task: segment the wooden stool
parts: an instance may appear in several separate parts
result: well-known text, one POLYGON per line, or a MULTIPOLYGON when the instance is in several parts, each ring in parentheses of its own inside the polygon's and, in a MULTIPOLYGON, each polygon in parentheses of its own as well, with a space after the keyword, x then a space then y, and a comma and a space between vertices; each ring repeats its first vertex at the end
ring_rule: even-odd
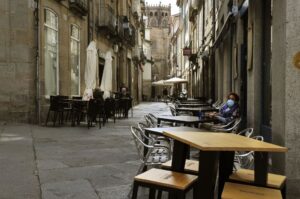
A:
MULTIPOLYGON (((229 181, 233 182, 237 182, 247 184, 253 184, 254 182, 254 172, 253 170, 245 169, 240 169, 235 172, 229 177, 229 181)), ((286 192, 286 176, 279 175, 270 173, 268 173, 268 179, 266 187, 278 189, 280 189, 283 198, 285 198, 286 192)))
MULTIPOLYGON (((187 159, 185 163, 185 165, 184 172, 190 174, 198 174, 199 165, 199 161, 195 160, 191 160, 187 159)), ((170 160, 166 162, 161 165, 162 170, 163 169, 170 170, 171 168, 172 160, 170 160)))
POLYGON ((249 185, 239 184, 227 182, 224 187, 224 189, 222 195, 222 199, 282 199, 282 197, 280 191, 276 189, 267 188, 263 187, 258 187, 249 185))
POLYGON ((156 190, 159 190, 158 198, 162 197, 161 196, 161 191, 165 191, 177 193, 175 194, 178 195, 180 199, 184 199, 185 197, 186 192, 190 190, 193 186, 197 180, 197 176, 192 176, 194 175, 180 173, 166 170, 153 168, 139 175, 135 176, 134 181, 134 185, 133 190, 132 199, 137 199, 138 187, 142 186, 150 188, 149 199, 154 199, 156 194, 156 190))

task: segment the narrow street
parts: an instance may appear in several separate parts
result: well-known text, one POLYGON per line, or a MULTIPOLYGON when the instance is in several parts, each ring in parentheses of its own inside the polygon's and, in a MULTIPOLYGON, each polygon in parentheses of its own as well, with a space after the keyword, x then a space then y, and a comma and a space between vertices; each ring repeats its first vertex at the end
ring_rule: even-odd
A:
POLYGON ((140 163, 138 160, 137 152, 130 134, 129 127, 139 121, 144 121, 143 117, 146 113, 161 114, 170 114, 168 107, 165 103, 143 103, 134 107, 133 117, 129 116, 129 119, 118 119, 115 124, 111 121, 101 128, 95 127, 89 129, 85 126, 75 127, 66 124, 62 127, 49 127, 21 124, 1 124, 0 145, 0 171, 0 199, 64 199, 68 198, 77 199, 121 199, 126 198, 131 183, 140 163))

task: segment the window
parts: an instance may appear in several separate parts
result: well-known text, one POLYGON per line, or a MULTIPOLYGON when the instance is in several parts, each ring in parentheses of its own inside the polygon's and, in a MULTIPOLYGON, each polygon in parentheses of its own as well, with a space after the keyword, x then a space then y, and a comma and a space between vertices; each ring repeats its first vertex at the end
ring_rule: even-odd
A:
POLYGON ((150 14, 151 18, 153 15, 153 13, 151 11, 150 14))
POLYGON ((52 11, 48 9, 45 9, 44 23, 45 39, 44 55, 45 75, 45 95, 57 95, 59 91, 58 76, 59 76, 58 57, 58 18, 56 14, 52 11))
POLYGON ((164 16, 164 13, 161 13, 161 16, 164 16))
POLYGON ((71 25, 71 33, 70 50, 70 54, 71 74, 71 95, 80 95, 80 31, 77 25, 71 25))
POLYGON ((158 16, 158 14, 159 13, 155 12, 155 16, 158 16))
POLYGON ((157 20, 154 18, 153 18, 150 23, 150 26, 155 27, 158 25, 157 20))
POLYGON ((168 26, 167 21, 168 20, 164 20, 163 19, 162 24, 163 27, 167 27, 168 26))

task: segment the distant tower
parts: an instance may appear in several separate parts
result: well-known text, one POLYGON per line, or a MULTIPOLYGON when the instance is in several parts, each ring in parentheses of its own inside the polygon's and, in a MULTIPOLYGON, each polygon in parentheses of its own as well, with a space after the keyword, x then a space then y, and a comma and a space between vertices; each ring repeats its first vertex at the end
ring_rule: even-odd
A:
POLYGON ((148 18, 148 27, 167 28, 169 27, 169 21, 171 14, 171 5, 162 5, 161 3, 158 5, 151 5, 147 4, 146 7, 146 14, 148 18))
MULTIPOLYGON (((147 26, 150 30, 151 50, 153 64, 151 70, 151 76, 152 81, 163 80, 168 79, 170 72, 170 68, 168 64, 169 48, 170 39, 169 38, 169 29, 171 14, 171 5, 162 5, 161 3, 158 5, 152 5, 146 4, 146 15, 148 19, 147 26)), ((151 96, 153 97, 157 96, 162 95, 162 89, 158 88, 152 87, 152 91, 151 96)))

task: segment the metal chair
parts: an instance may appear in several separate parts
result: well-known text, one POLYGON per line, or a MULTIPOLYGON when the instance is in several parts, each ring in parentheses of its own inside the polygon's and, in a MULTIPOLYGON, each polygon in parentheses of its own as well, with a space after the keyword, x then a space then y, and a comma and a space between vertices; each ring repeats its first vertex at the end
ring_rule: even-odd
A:
POLYGON ((247 128, 237 133, 239 135, 247 137, 251 137, 253 133, 253 128, 247 128))
POLYGON ((149 116, 147 115, 144 116, 144 117, 146 121, 148 127, 152 128, 156 128, 157 126, 157 124, 153 123, 153 122, 149 116))
POLYGON ((57 119, 58 119, 60 125, 62 123, 63 119, 63 115, 64 109, 61 103, 60 104, 60 100, 59 96, 50 96, 50 104, 46 120, 45 125, 46 126, 47 126, 48 120, 50 116, 50 113, 53 112, 53 117, 52 119, 53 125, 54 127, 57 119))
MULTIPOLYGON (((241 152, 239 151, 235 153, 235 159, 240 167, 246 169, 252 169, 254 165, 254 151, 245 152, 241 152)), ((264 141, 264 140, 263 136, 254 136, 250 138, 260 141, 264 141)))
POLYGON ((139 122, 138 125, 138 126, 142 132, 144 136, 144 138, 148 140, 148 143, 156 144, 160 144, 165 146, 169 148, 170 152, 172 148, 171 147, 171 139, 168 138, 164 136, 156 136, 152 134, 151 133, 148 137, 145 133, 145 128, 152 128, 147 125, 147 124, 139 122))
POLYGON ((231 121, 224 125, 215 125, 211 127, 212 132, 213 131, 220 132, 236 132, 238 129, 239 125, 241 122, 241 118, 236 118, 236 119, 231 121))
POLYGON ((172 115, 175 116, 177 115, 176 109, 173 107, 169 106, 170 110, 172 115))
POLYGON ((145 139, 144 135, 141 130, 137 127, 132 126, 131 129, 131 133, 133 137, 138 154, 141 162, 142 162, 138 170, 137 174, 141 173, 147 166, 158 166, 167 161, 170 160, 170 153, 169 148, 163 145, 157 144, 146 144, 143 140, 145 139), (144 150, 148 150, 147 151, 146 155, 144 155, 144 150))

